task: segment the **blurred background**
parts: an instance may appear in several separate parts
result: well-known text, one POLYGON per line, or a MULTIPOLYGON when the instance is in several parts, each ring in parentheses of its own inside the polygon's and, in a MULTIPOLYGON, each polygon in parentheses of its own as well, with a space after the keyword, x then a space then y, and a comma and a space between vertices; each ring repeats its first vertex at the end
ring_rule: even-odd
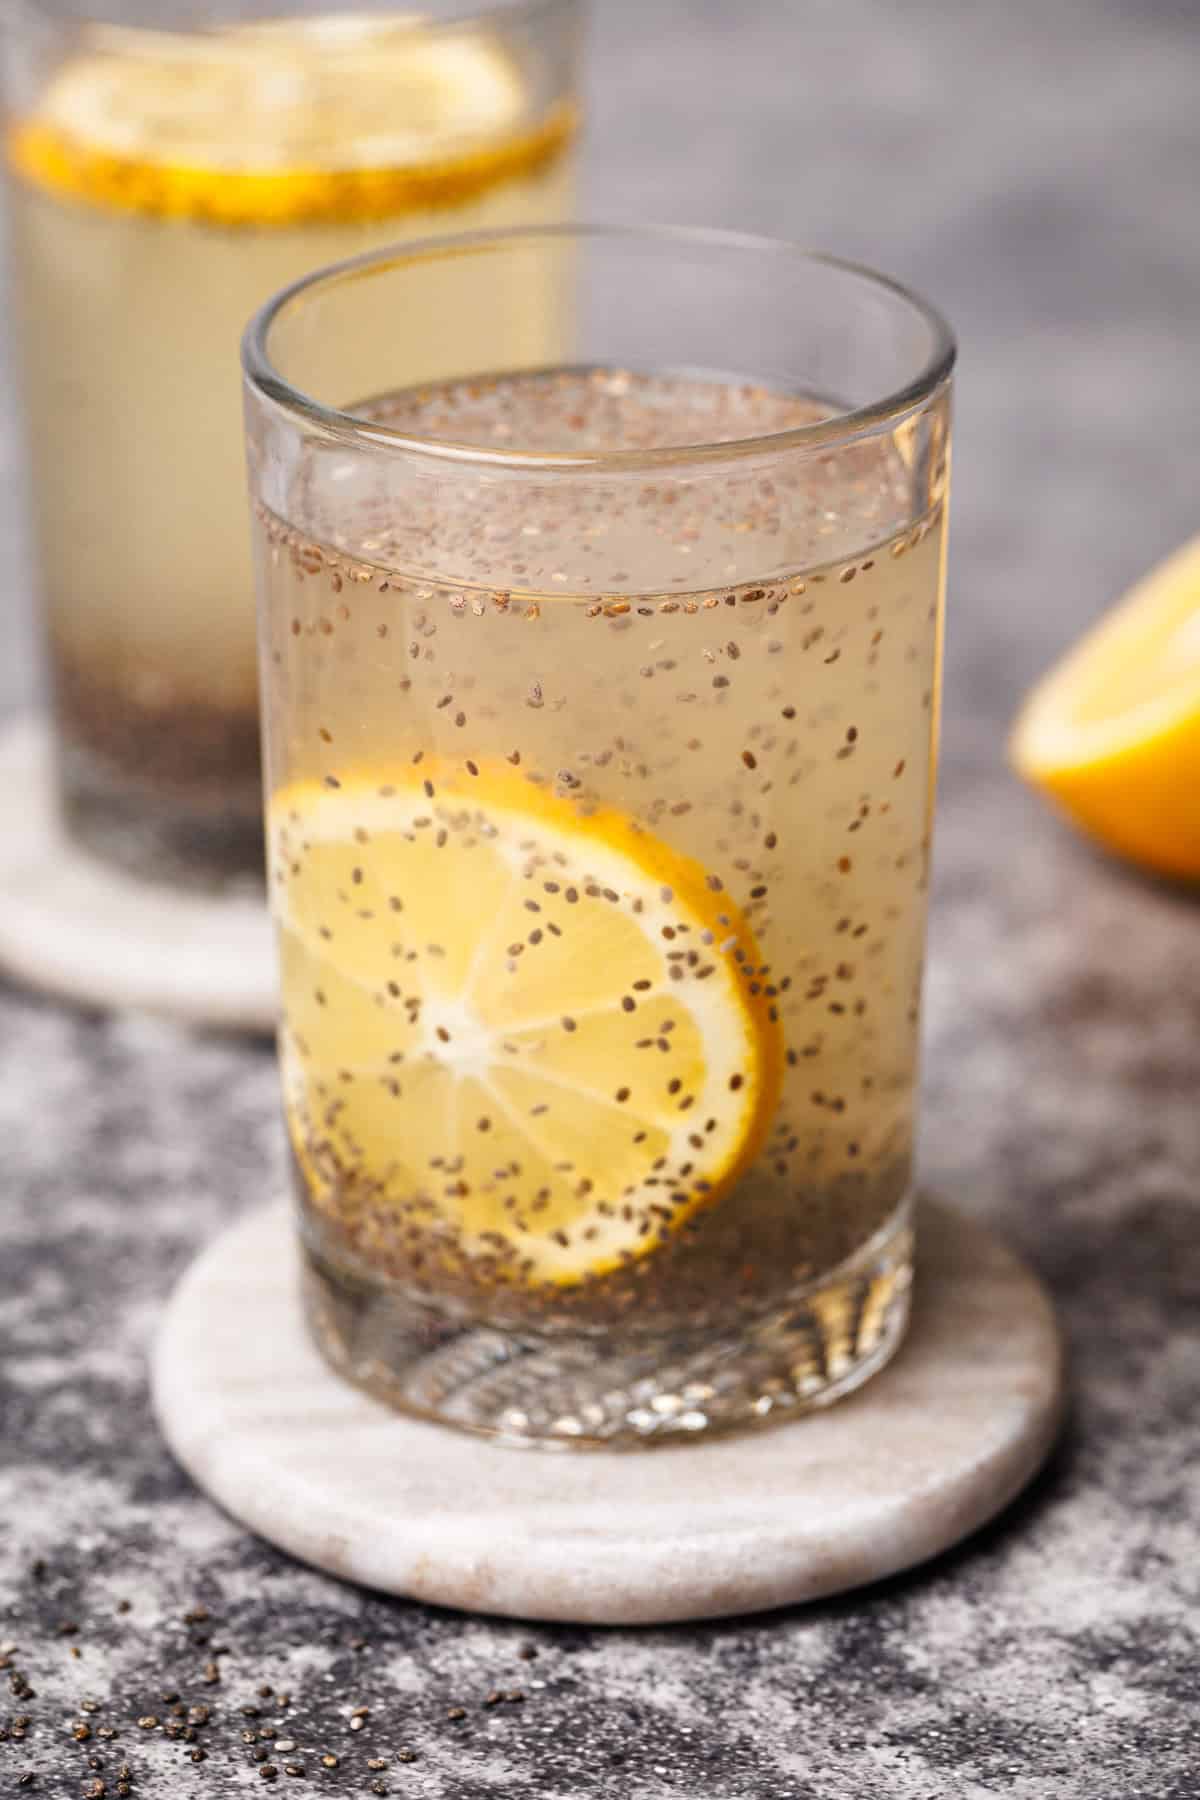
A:
MULTIPOLYGON (((959 727, 986 715, 993 735, 1035 673, 1155 558, 1200 527, 1196 474, 1200 435, 1200 234, 1195 225, 1200 156, 1200 11, 1186 0, 1024 0, 998 8, 932 0, 593 0, 583 216, 717 225, 778 234, 873 263, 925 291, 952 318, 961 342, 950 595, 947 779, 967 747, 959 727)), ((0 705, 19 699, 31 679, 20 511, 13 498, 20 474, 7 366, 0 407, 0 587, 8 597, 0 705)))

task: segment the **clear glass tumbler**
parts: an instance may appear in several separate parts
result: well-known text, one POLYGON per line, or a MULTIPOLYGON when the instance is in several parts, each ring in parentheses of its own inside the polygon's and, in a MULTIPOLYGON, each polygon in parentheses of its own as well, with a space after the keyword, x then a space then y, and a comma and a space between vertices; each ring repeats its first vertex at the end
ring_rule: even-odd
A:
POLYGON ((261 629, 271 891, 283 969, 282 1071, 311 1324, 329 1360, 352 1380, 404 1409, 516 1440, 634 1443, 794 1414, 851 1390, 891 1357, 905 1329, 911 1270, 912 1143, 940 661, 952 337, 937 313, 883 277, 781 244, 711 233, 567 228, 477 236, 388 252, 317 274, 270 302, 248 330, 244 349, 261 629), (530 292, 540 296, 557 353, 517 352, 530 292))
MULTIPOLYGON (((247 316, 277 289, 315 266, 411 235, 549 221, 570 215, 579 38, 577 0, 531 0, 454 17, 454 6, 337 10, 281 0, 164 6, 161 0, 94 8, 77 0, 18 0, 7 18, 6 98, 13 282, 28 423, 36 555, 52 678, 61 801, 69 833, 92 850, 145 876, 204 886, 247 875, 262 881, 261 791, 252 581, 245 532, 237 347, 247 316)), ((466 314, 444 325, 461 350, 480 317, 475 296, 466 314)))

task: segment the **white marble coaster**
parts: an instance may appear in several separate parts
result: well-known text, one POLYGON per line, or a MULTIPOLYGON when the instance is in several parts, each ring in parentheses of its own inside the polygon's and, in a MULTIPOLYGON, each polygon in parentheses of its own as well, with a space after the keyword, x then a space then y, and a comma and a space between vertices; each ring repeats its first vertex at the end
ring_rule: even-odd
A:
POLYGON ((251 898, 194 896, 145 884, 93 860, 74 847, 63 834, 53 802, 49 737, 42 722, 22 717, 0 734, 0 965, 23 982, 88 1005, 146 1010, 192 1023, 255 1031, 273 1029, 277 1010, 275 956, 265 906, 251 898))
POLYGON ((935 1555, 999 1512, 1034 1474, 1054 1441, 1063 1402, 1062 1352, 1051 1305, 1039 1282, 985 1228, 929 1202, 922 1207, 915 1311, 907 1343, 887 1369, 841 1404, 783 1425, 705 1442, 626 1452, 510 1450, 452 1429, 396 1415, 333 1375, 310 1342, 298 1308, 298 1262, 287 1208, 277 1204, 237 1222, 194 1263, 169 1303, 154 1355, 155 1403, 168 1444, 199 1484, 237 1518, 284 1550, 339 1577, 441 1605, 523 1618, 628 1625, 720 1616, 809 1600, 867 1583, 935 1555))

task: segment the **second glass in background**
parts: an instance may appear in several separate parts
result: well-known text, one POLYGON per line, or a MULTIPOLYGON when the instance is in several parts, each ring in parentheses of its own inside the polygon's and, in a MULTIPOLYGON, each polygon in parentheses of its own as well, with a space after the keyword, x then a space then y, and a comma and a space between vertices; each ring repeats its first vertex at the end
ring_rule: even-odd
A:
MULTIPOLYGON (((81 21, 71 0, 22 0, 8 26, 7 96, 12 266, 30 454, 36 569, 49 654, 61 804, 70 834, 97 854, 147 877, 207 885, 260 874, 262 864, 257 681, 236 353, 245 320, 273 291, 313 267, 403 236, 549 221, 570 215, 579 36, 576 0, 540 0, 468 12, 445 5, 420 18, 386 9, 341 14, 285 4, 115 8, 108 22, 81 21)), ((537 351, 545 319, 534 287, 510 314, 506 360, 537 351)), ((471 315, 407 321, 407 332, 444 330, 460 356, 469 340, 471 315)))

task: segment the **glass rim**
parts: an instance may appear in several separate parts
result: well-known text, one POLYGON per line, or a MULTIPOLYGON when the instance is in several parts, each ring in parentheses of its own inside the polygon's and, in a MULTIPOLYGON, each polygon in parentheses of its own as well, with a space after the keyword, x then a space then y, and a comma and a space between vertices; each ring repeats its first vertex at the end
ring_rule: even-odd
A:
MULTIPOLYGON (((946 316, 905 284, 860 262, 772 236, 707 227, 617 224, 601 222, 487 230, 402 242, 318 268, 279 290, 253 314, 242 336, 241 357, 245 380, 258 396, 334 438, 453 465, 511 472, 630 472, 840 446, 899 423, 921 409, 948 382, 956 362, 957 344, 946 316), (549 452, 495 449, 441 438, 415 435, 322 403, 282 376, 272 363, 268 342, 273 328, 290 306, 308 293, 363 279, 409 262, 470 255, 492 247, 571 239, 622 239, 644 243, 775 255, 841 272, 903 301, 924 320, 933 338, 928 358, 912 377, 877 400, 800 426, 720 441, 628 451, 549 452)), ((561 5, 563 0, 528 0, 532 7, 561 5)))
MULTIPOLYGON (((581 9, 584 0, 473 0, 461 10, 443 17, 426 17, 417 13, 409 15, 414 26, 429 34, 447 34, 509 19, 519 23, 536 20, 539 15, 581 9)), ((236 23, 206 17, 198 22, 156 22, 147 24, 113 19, 104 12, 105 0, 94 0, 95 7, 66 15, 49 0, 20 0, 20 6, 55 23, 108 28, 138 34, 154 33, 166 37, 191 38, 209 36, 223 24, 236 23)), ((258 23, 274 23, 280 15, 272 13, 258 23)), ((361 15, 387 21, 390 15, 382 13, 361 15)), ((303 22, 305 15, 296 14, 296 21, 303 22)), ((256 20, 241 21, 253 25, 256 20)))

